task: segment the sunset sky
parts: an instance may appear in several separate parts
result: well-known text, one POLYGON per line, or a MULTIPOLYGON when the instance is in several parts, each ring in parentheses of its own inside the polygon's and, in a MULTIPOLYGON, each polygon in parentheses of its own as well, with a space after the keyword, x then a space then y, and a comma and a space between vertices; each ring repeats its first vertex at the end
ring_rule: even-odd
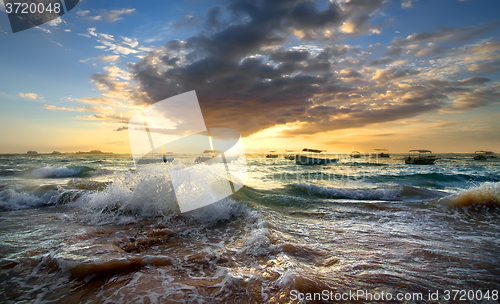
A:
POLYGON ((242 133, 245 149, 275 150, 298 149, 305 147, 324 148, 331 152, 371 151, 375 148, 388 148, 392 152, 406 152, 410 149, 429 149, 437 153, 483 150, 500 151, 500 0, 391 0, 309 1, 305 0, 135 1, 82 1, 69 13, 44 25, 13 34, 3 4, 0 0, 0 153, 24 153, 29 150, 70 152, 97 149, 130 154, 127 127, 129 119, 141 109, 166 98, 196 89, 206 127, 232 128, 242 133))

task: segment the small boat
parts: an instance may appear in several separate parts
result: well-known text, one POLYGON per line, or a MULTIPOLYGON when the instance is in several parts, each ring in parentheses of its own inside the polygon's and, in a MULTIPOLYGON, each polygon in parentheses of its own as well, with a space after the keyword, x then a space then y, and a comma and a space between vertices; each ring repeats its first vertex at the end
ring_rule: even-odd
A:
POLYGON ((373 149, 376 151, 381 153, 377 153, 377 157, 385 158, 389 158, 391 156, 386 152, 382 152, 385 151, 389 151, 386 149, 373 149))
POLYGON ((317 156, 312 156, 313 154, 306 155, 302 155, 302 152, 300 155, 296 156, 295 160, 296 164, 305 165, 321 165, 333 163, 337 163, 339 159, 333 158, 321 158, 319 157, 320 153, 326 153, 326 150, 322 150, 305 148, 301 151, 303 152, 310 153, 317 153, 317 156))
POLYGON ((35 156, 39 155, 37 151, 31 150, 27 152, 27 155, 34 156, 35 156))
POLYGON ((271 159, 278 158, 279 155, 274 153, 276 153, 276 151, 272 150, 270 151, 269 152, 269 153, 265 155, 265 158, 269 158, 271 159))
POLYGON ((237 160, 240 157, 236 156, 227 156, 223 154, 223 152, 216 150, 205 150, 203 153, 208 156, 200 156, 195 159, 195 163, 202 163, 210 161, 213 163, 221 163, 226 162, 226 163, 237 160), (221 158, 217 158, 215 157, 219 155, 220 155, 224 156, 221 158))
POLYGON ((171 162, 175 159, 174 158, 173 152, 167 152, 163 155, 156 153, 152 154, 148 154, 144 156, 137 161, 137 164, 145 164, 164 163, 171 162))
POLYGON ((475 151, 475 155, 473 159, 476 160, 483 160, 497 158, 494 154, 494 152, 488 151, 475 151))
POLYGON ((358 151, 354 151, 350 154, 351 158, 361 158, 361 153, 358 151))
POLYGON ((163 155, 164 162, 170 162, 174 161, 174 153, 172 152, 165 152, 164 157, 163 155))
POLYGON ((406 158, 405 159, 405 164, 433 164, 437 158, 434 156, 430 150, 410 150, 409 153, 410 153, 408 157, 406 158))
POLYGON ((295 150, 286 150, 287 154, 283 157, 287 160, 295 160, 297 156, 295 150))

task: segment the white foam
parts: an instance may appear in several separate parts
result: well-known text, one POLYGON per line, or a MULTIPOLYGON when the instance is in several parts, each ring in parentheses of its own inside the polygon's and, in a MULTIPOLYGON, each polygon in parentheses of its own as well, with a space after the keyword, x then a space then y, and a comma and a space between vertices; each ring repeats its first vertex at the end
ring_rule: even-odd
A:
POLYGON ((49 167, 41 167, 43 168, 38 168, 33 170, 30 174, 34 177, 40 178, 61 177, 69 177, 76 176, 81 172, 82 168, 78 167, 71 168, 65 167, 59 167, 55 168, 49 167))
POLYGON ((43 204, 44 200, 38 197, 24 192, 20 193, 15 192, 11 189, 7 189, 0 192, 0 210, 16 210, 30 208, 39 206, 43 204))
MULTIPOLYGON (((180 214, 175 193, 163 166, 145 166, 135 173, 127 172, 117 172, 113 183, 103 191, 90 193, 77 200, 76 204, 87 211, 84 220, 92 224, 125 223, 133 222, 140 218, 169 217, 180 214)), ((210 223, 228 219, 232 216, 241 214, 243 210, 240 204, 229 198, 225 198, 215 203, 181 215, 184 219, 205 223, 210 223)))

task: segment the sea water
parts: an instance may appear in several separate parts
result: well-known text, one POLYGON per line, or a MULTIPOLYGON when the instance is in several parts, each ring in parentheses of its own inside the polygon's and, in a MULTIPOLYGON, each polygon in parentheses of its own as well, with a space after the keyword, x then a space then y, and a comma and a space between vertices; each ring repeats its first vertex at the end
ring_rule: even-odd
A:
MULTIPOLYGON (((392 299, 394 303, 430 303, 432 293, 434 302, 458 302, 447 298, 446 291, 475 292, 469 303, 497 303, 492 296, 500 287, 500 160, 473 161, 471 154, 442 154, 434 165, 404 165, 404 155, 393 155, 388 159, 364 158, 353 160, 343 157, 338 164, 299 166, 293 161, 281 159, 270 160, 252 155, 247 156, 248 184, 236 193, 212 205, 187 213, 179 213, 169 178, 155 171, 164 170, 162 165, 136 171, 131 157, 126 155, 67 155, 0 155, 0 297, 4 303, 191 303, 338 302, 331 297, 358 293, 366 296, 342 301, 356 303, 378 302, 366 295, 415 295, 402 300, 392 299)), ((179 156, 170 166, 194 160, 179 156)))

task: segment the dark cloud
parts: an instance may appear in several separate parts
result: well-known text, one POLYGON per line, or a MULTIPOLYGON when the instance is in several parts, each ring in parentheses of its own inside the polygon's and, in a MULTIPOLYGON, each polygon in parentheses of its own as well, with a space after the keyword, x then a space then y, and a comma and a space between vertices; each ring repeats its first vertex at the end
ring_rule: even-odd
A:
POLYGON ((289 51, 277 52, 273 53, 270 55, 270 59, 274 61, 281 62, 293 62, 302 61, 307 59, 309 55, 309 52, 305 51, 299 51, 287 50, 289 51))
POLYGON ((475 38, 479 35, 485 33, 494 29, 500 25, 500 21, 497 21, 479 26, 475 26, 464 28, 441 27, 436 30, 438 31, 431 32, 427 32, 417 33, 410 35, 406 38, 397 38, 390 43, 394 46, 404 46, 415 43, 420 43, 426 41, 443 41, 450 40, 459 43, 475 38))
POLYGON ((418 70, 404 68, 400 68, 394 67, 392 68, 387 68, 389 69, 379 71, 375 76, 374 79, 375 80, 380 83, 384 83, 388 82, 393 81, 400 78, 416 75, 420 73, 418 70))
POLYGON ((375 66, 381 65, 385 65, 395 60, 394 59, 393 57, 385 57, 383 58, 371 60, 369 62, 370 65, 375 66))
MULTIPOLYGON (((379 43, 364 49, 342 44, 340 35, 358 35, 377 28, 371 17, 383 4, 383 0, 352 0, 341 5, 331 1, 321 10, 314 1, 300 0, 236 0, 207 10, 203 17, 184 17, 178 25, 189 25, 197 18, 195 25, 201 26, 200 32, 184 40, 171 40, 148 54, 139 62, 128 66, 141 90, 121 87, 116 78, 109 74, 96 74, 91 78, 102 92, 117 94, 125 91, 130 99, 143 106, 187 91, 196 90, 207 126, 234 128, 245 136, 279 124, 302 122, 302 127, 285 132, 286 135, 311 134, 328 130, 362 127, 372 123, 380 123, 414 116, 444 108, 451 98, 463 98, 454 108, 467 108, 489 103, 493 93, 477 91, 477 87, 488 84, 489 78, 475 77, 462 80, 432 79, 422 74, 425 69, 408 66, 394 59, 404 53, 413 56, 450 52, 448 48, 423 42, 465 39, 472 34, 488 31, 492 25, 459 29, 441 28, 435 32, 419 33, 394 40, 386 51, 387 57, 375 59, 366 51, 383 52, 383 46, 379 43), (476 100, 472 96, 473 91, 480 94, 476 100), (422 44, 410 51, 411 44, 422 44)), ((98 114, 85 119, 120 119, 122 118, 98 114)), ((470 65, 469 69, 485 69, 485 67, 470 65)))

